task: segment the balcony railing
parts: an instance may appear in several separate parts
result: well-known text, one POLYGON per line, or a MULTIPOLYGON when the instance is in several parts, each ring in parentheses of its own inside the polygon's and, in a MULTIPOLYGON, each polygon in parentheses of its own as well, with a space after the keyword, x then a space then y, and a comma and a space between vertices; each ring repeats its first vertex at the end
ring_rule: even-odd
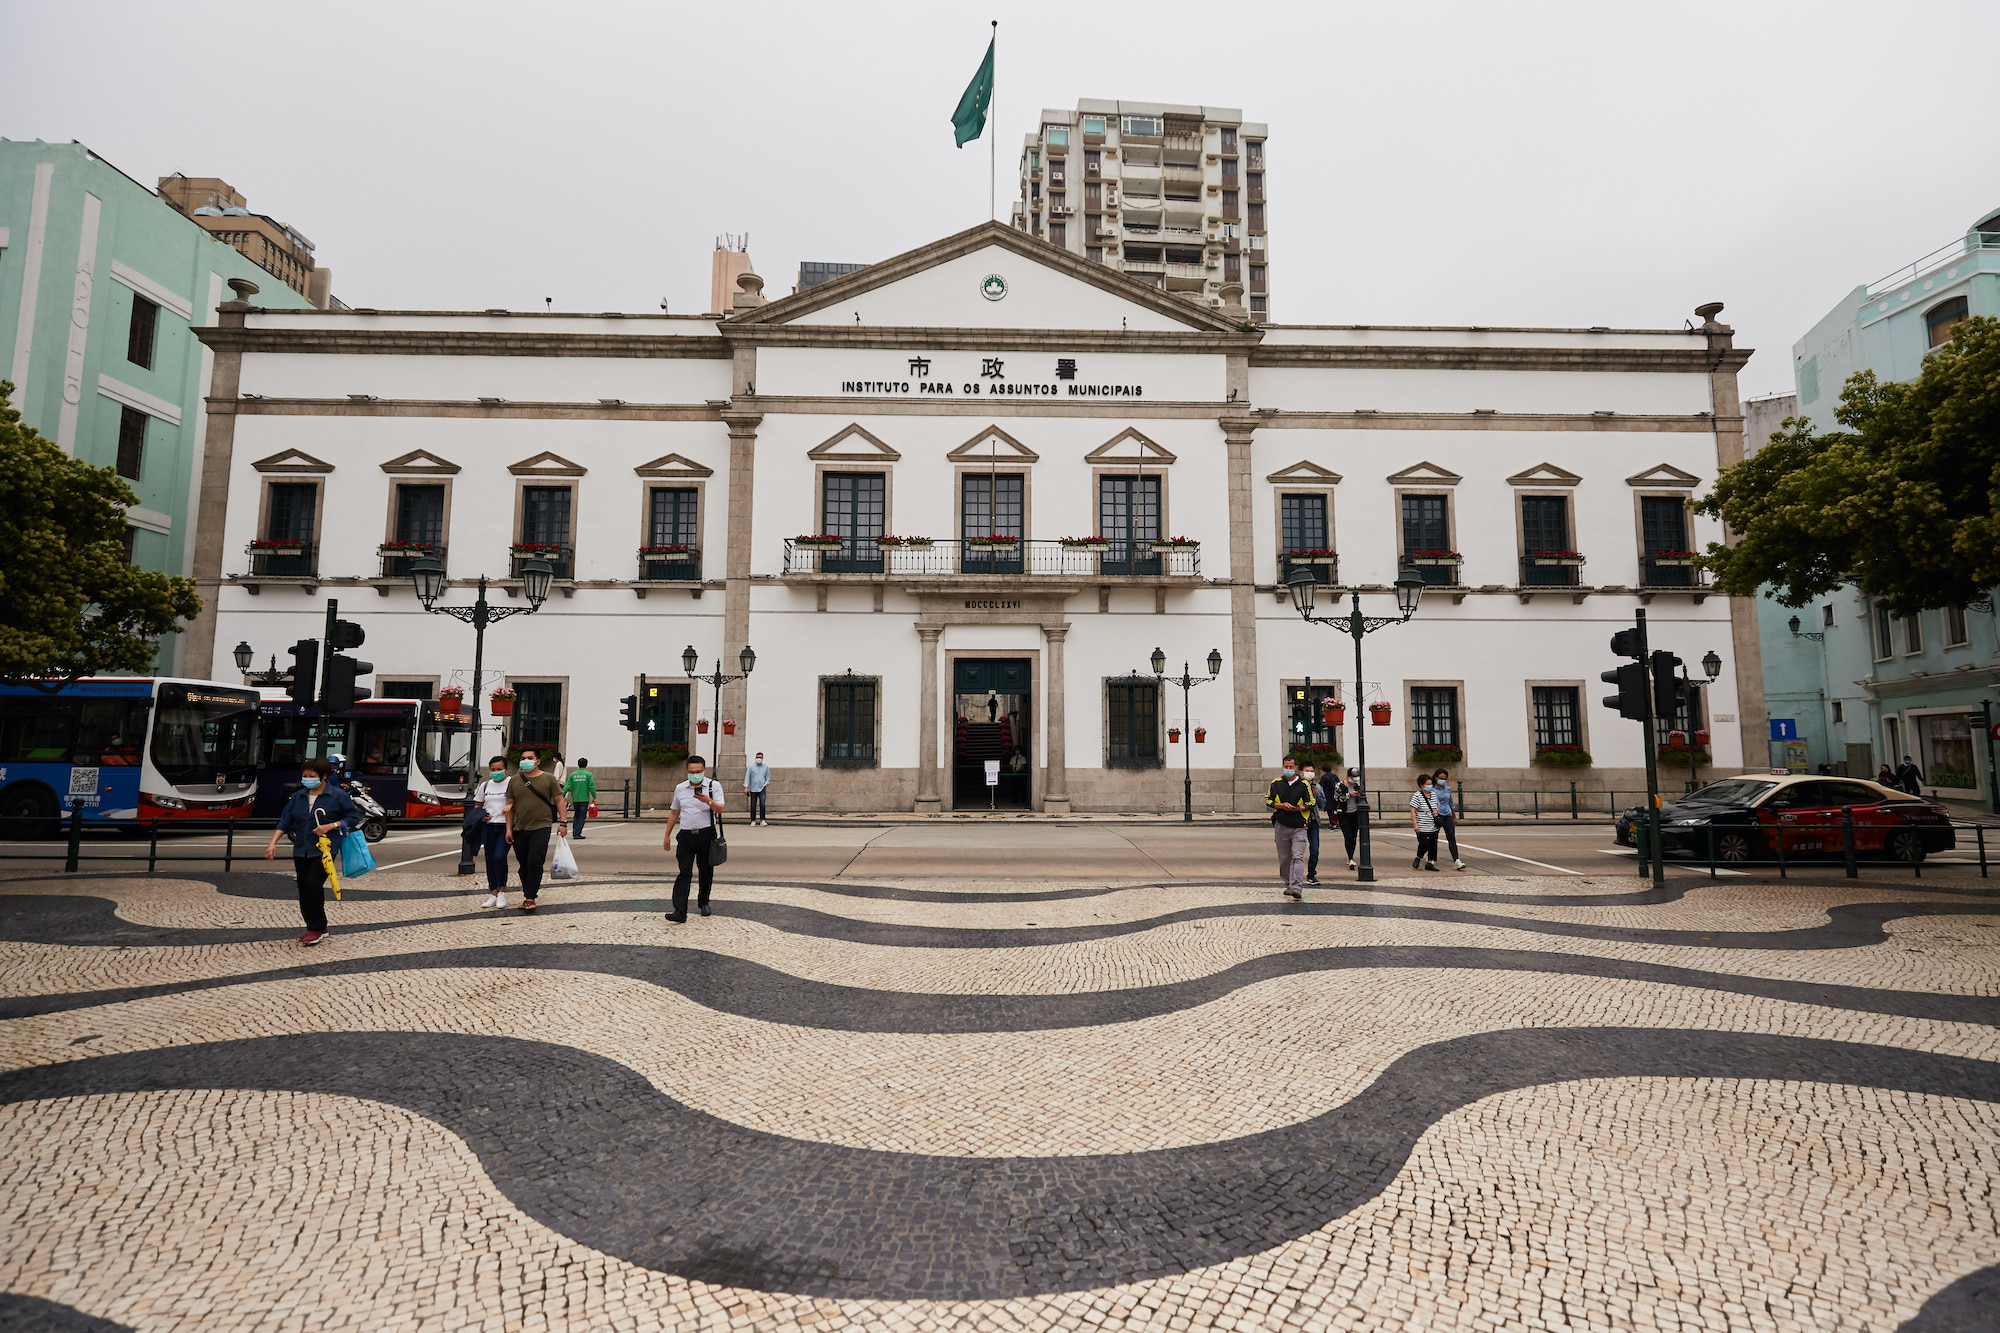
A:
POLYGON ((1311 569, 1315 583, 1326 585, 1338 585, 1337 556, 1315 557, 1287 553, 1281 555, 1279 561, 1279 581, 1281 585, 1287 582, 1292 569, 1302 567, 1311 569))
POLYGON ((1643 555, 1640 560, 1641 574, 1641 586, 1649 588, 1700 588, 1706 586, 1699 571, 1694 568, 1689 557, 1668 557, 1653 555, 1643 555))
POLYGON ((1562 587, 1579 586, 1581 582, 1581 560, 1567 564, 1555 557, 1521 556, 1520 560, 1521 572, 1521 587, 1562 587))
POLYGON ((1864 294, 1871 298, 1922 275, 1951 261, 1985 249, 2000 249, 2000 232, 1972 231, 1906 266, 1868 285, 1864 294))
POLYGON ((700 553, 698 548, 690 547, 681 552, 657 553, 640 552, 639 557, 639 580, 644 581, 701 581, 700 553))
POLYGON ((565 580, 573 578, 573 548, 567 544, 536 552, 515 551, 511 554, 510 569, 513 578, 521 578, 523 565, 532 560, 543 560, 551 566, 553 579, 565 580))
POLYGON ((1080 578, 1128 576, 1197 577, 1201 574, 1199 546, 1184 546, 1156 551, 1151 543, 1115 541, 1074 547, 1059 541, 1034 540, 993 547, 957 539, 942 539, 923 546, 878 546, 873 539, 844 539, 839 546, 816 547, 789 540, 785 543, 783 573, 787 575, 860 573, 918 577, 999 575, 1060 578, 1080 578))
POLYGON ((251 559, 251 574, 265 577, 312 577, 316 574, 315 543, 302 541, 293 545, 278 547, 270 547, 253 544, 247 548, 251 559))
POLYGON ((381 577, 385 579, 400 579, 410 577, 412 564, 420 560, 430 559, 438 561, 441 565, 445 564, 447 552, 443 545, 426 545, 421 550, 409 551, 383 551, 379 553, 381 565, 381 577))

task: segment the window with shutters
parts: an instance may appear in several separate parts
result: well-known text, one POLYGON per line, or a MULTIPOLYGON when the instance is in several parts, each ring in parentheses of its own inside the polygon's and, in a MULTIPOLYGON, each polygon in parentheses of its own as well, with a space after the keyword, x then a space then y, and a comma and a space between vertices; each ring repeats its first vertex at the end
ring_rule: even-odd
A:
POLYGON ((823 681, 823 739, 821 761, 824 766, 837 767, 873 766, 876 762, 875 734, 877 702, 877 681, 865 678, 837 678, 823 681))
POLYGON ((1133 677, 1106 681, 1106 762, 1109 767, 1149 767, 1161 764, 1159 728, 1159 685, 1153 681, 1133 677))

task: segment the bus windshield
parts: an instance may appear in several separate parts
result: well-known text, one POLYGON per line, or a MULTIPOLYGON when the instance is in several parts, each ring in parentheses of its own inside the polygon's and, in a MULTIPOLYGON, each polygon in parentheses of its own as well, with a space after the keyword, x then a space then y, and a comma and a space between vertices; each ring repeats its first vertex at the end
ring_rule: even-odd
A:
POLYGON ((468 780, 468 765, 474 735, 468 725, 437 722, 433 710, 427 708, 421 715, 417 759, 422 774, 435 787, 464 785, 468 780))
POLYGON ((173 786, 224 782, 248 782, 256 779, 257 757, 254 748, 257 697, 253 692, 210 686, 158 685, 150 756, 153 767, 173 786))

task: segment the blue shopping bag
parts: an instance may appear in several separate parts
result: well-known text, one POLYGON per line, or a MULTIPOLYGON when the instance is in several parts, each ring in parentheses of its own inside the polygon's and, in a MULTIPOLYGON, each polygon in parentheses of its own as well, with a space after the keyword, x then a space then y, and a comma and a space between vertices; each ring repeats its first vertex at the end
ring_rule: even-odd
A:
POLYGON ((377 864, 364 834, 358 830, 348 832, 342 839, 341 854, 341 875, 344 880, 359 877, 375 869, 377 864))

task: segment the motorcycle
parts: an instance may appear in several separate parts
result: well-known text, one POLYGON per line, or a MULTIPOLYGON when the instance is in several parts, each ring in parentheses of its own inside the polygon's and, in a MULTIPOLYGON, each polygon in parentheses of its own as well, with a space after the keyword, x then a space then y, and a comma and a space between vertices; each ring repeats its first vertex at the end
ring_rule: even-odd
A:
POLYGON ((366 786, 357 779, 348 777, 341 783, 362 816, 361 830, 367 842, 372 843, 380 842, 386 835, 388 824, 388 815, 366 786))

